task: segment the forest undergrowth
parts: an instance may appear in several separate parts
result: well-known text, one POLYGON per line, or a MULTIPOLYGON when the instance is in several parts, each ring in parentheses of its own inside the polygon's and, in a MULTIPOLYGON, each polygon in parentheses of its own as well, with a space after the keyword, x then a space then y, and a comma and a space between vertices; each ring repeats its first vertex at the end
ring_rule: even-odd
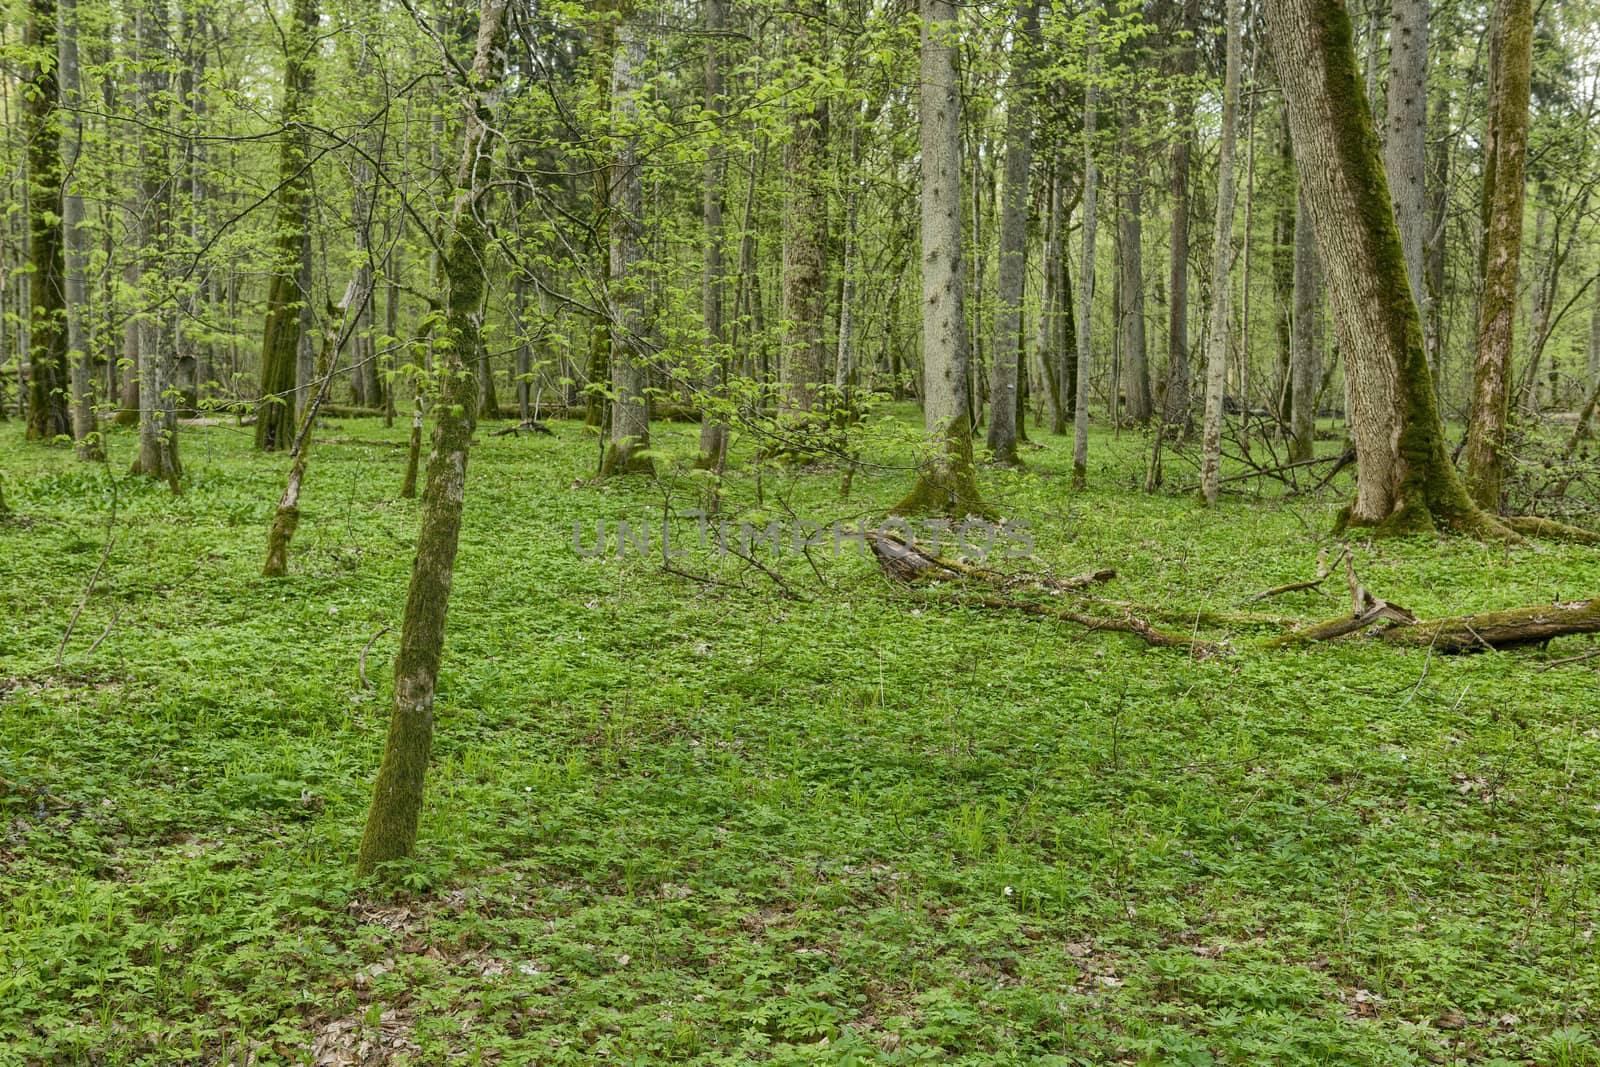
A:
MULTIPOLYGON (((1595 646, 1572 637, 1540 650, 1451 657, 1354 638, 1303 649, 1265 649, 1259 631, 1206 628, 1226 651, 1203 656, 1037 616, 939 605, 888 578, 851 540, 792 551, 795 524, 878 523, 912 478, 891 453, 845 478, 835 464, 753 466, 756 441, 737 440, 718 509, 733 530, 780 522, 786 551, 721 552, 691 514, 709 500, 692 424, 654 428, 660 477, 592 481, 597 442, 575 422, 554 422, 555 436, 479 434, 472 456, 419 852, 382 887, 356 881, 352 862, 379 757, 418 507, 398 497, 408 428, 355 419, 319 427, 287 579, 258 577, 287 458, 254 455, 248 428, 185 428, 183 495, 123 473, 137 443, 113 432, 110 468, 23 443, 20 424, 0 433, 0 927, 0 1064, 345 1063, 1600 1063, 1600 722, 1600 660, 1557 664, 1595 646), (615 553, 617 522, 650 528, 652 553, 615 553), (683 556, 660 558, 663 515, 683 556), (603 519, 612 550, 592 552, 603 519)), ((1136 431, 1097 434, 1087 492, 1071 493, 1067 441, 1036 430, 1022 471, 982 470, 985 500, 1031 536, 1034 559, 989 558, 989 566, 1072 575, 1114 566, 1103 595, 1147 605, 1236 613, 1254 593, 1315 577, 1348 477, 1316 496, 1235 480, 1212 511, 1174 490, 1141 493, 1149 439, 1136 431)), ((1424 539, 1350 543, 1365 587, 1426 617, 1600 595, 1593 547, 1424 539)), ((1341 579, 1272 598, 1263 610, 1321 620, 1349 605, 1341 579)), ((1167 457, 1168 485, 1194 479, 1186 460, 1167 457)))

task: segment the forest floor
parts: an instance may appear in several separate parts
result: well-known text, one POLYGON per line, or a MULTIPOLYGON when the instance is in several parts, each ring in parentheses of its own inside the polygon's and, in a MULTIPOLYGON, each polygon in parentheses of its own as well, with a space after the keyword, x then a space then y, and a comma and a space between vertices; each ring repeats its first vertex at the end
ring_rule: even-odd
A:
MULTIPOLYGON (((1358 638, 1302 650, 1263 649, 1271 630, 1206 630, 1233 651, 1208 657, 1019 613, 933 605, 845 546, 757 558, 783 580, 696 543, 665 572, 659 556, 585 558, 599 518, 638 524, 695 506, 694 426, 659 427, 664 479, 591 484, 597 445, 575 422, 555 423, 556 437, 480 435, 472 459, 418 858, 395 872, 400 891, 357 883, 351 865, 383 740, 393 656, 417 523, 417 502, 397 499, 407 427, 349 420, 319 428, 288 579, 258 577, 287 458, 252 455, 249 433, 227 424, 184 431, 185 494, 125 476, 134 439, 118 431, 110 470, 23 442, 19 423, 0 425, 0 477, 11 516, 0 523, 0 1064, 351 1063, 1600 1063, 1600 660, 1545 669, 1593 645, 1574 638, 1534 651, 1447 658, 1358 638)), ((1070 492, 1068 442, 1036 434, 1025 474, 986 470, 981 483, 1002 514, 1028 519, 1038 560, 1062 576, 1114 565, 1103 595, 1188 609, 1235 609, 1252 593, 1313 576, 1340 500, 1234 492, 1208 513, 1186 495, 1137 491, 1149 443, 1137 433, 1094 435, 1089 492, 1070 492)), ((1354 545, 1359 575, 1372 591, 1426 616, 1600 594, 1594 549, 1425 539, 1354 545)), ((844 500, 838 469, 765 470, 760 518, 878 519, 911 482, 890 462, 857 474, 844 500)), ((1251 608, 1322 619, 1349 604, 1338 580, 1251 608)), ((746 442, 728 479, 725 514, 752 518, 759 505, 746 442)))

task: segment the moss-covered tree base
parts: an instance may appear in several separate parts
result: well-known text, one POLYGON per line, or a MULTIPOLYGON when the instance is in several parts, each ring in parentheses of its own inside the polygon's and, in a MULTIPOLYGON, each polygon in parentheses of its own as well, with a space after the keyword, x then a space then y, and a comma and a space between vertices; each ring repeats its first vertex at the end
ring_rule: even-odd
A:
POLYGON ((972 516, 990 518, 994 516, 994 510, 983 501, 978 488, 975 475, 970 466, 939 465, 924 469, 907 495, 891 509, 892 514, 905 515, 935 514, 953 518, 972 516))
POLYGON ((628 441, 614 441, 608 446, 601 465, 600 476, 603 478, 615 475, 640 474, 653 477, 655 473, 653 463, 643 449, 628 441))
POLYGON ((292 505, 278 507, 270 533, 266 562, 263 568, 263 577, 284 577, 287 573, 287 555, 288 547, 298 526, 299 516, 298 506, 292 505))

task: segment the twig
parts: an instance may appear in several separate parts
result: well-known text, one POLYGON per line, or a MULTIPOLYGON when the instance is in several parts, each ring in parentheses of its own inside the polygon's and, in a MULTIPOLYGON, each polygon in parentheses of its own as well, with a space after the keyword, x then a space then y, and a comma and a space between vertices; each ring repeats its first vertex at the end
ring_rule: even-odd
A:
POLYGON ((1600 657, 1600 650, 1593 650, 1582 654, 1549 662, 1541 667, 1541 671, 1547 671, 1558 667, 1586 661, 1600 657))
POLYGON ((114 527, 118 500, 116 484, 114 480, 110 483, 112 487, 112 498, 106 526, 106 541, 96 567, 91 576, 70 619, 57 650, 55 661, 55 668, 58 672, 62 666, 65 649, 106 562, 115 540, 114 527))
POLYGON ((120 617, 122 607, 118 606, 114 611, 111 619, 107 624, 101 634, 84 653, 85 657, 92 655, 93 653, 109 635, 113 627, 120 617))
POLYGON ((360 654, 358 662, 358 672, 363 689, 369 689, 374 688, 366 676, 366 662, 369 651, 379 638, 390 631, 392 627, 386 626, 375 633, 364 646, 360 654))

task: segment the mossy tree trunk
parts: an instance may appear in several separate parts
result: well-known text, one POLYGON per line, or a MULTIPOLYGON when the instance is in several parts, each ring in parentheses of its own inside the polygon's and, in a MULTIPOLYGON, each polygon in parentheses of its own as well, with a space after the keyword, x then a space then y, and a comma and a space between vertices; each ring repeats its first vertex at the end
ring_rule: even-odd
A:
POLYGON ((779 414, 795 416, 815 409, 823 380, 828 232, 827 163, 827 106, 818 86, 822 55, 826 55, 826 16, 819 3, 808 2, 789 20, 788 37, 790 54, 796 59, 800 82, 799 103, 790 113, 790 137, 785 150, 785 216, 783 234, 782 317, 783 344, 780 368, 779 414))
POLYGON ((309 184, 309 134, 302 122, 309 100, 313 80, 312 55, 319 15, 316 0, 294 0, 292 17, 285 43, 285 69, 282 117, 285 132, 280 147, 278 174, 279 181, 272 272, 269 283, 260 374, 261 400, 257 413, 255 444, 262 451, 288 449, 295 431, 296 394, 302 326, 301 308, 308 295, 302 291, 302 263, 306 238, 306 212, 309 184))
POLYGON ((26 437, 48 443, 70 434, 67 325, 64 272, 60 116, 58 112, 57 7, 55 0, 29 0, 24 32, 23 134, 27 145, 28 184, 29 398, 26 437))
POLYGON ((969 355, 964 310, 960 129, 961 112, 957 68, 958 12, 952 0, 921 0, 920 127, 922 182, 921 194, 923 374, 924 424, 934 449, 909 494, 893 509, 899 513, 934 512, 956 516, 984 511, 974 473, 968 390, 969 355))
POLYGON ((1340 0, 1267 0, 1264 11, 1291 127, 1297 167, 1318 242, 1332 315, 1349 382, 1351 428, 1358 460, 1357 491, 1347 522, 1383 533, 1427 532, 1441 526, 1466 532, 1505 535, 1505 529, 1473 505, 1451 463, 1435 403, 1416 304, 1412 297, 1375 129, 1355 55, 1349 13, 1340 0))
POLYGON ((616 149, 612 170, 614 198, 609 216, 609 279, 612 403, 608 446, 602 461, 601 476, 625 473, 654 473, 648 454, 649 430, 644 315, 648 284, 643 275, 643 189, 639 142, 639 102, 646 51, 643 31, 626 11, 616 27, 610 90, 616 149))
POLYGON ((1231 327, 1231 276, 1235 189, 1236 132, 1240 77, 1240 23, 1239 0, 1224 0, 1226 12, 1226 62, 1218 169, 1218 184, 1213 239, 1212 296, 1206 348, 1206 387, 1201 460, 1201 497, 1207 507, 1215 504, 1219 494, 1221 429, 1231 327))
POLYGON ((1500 0, 1496 5, 1496 62, 1489 104, 1493 134, 1484 203, 1486 210, 1478 336, 1465 456, 1467 489, 1479 508, 1497 512, 1501 505, 1507 411, 1522 234, 1533 31, 1532 0, 1500 0))
MULTIPOLYGON (((1140 160, 1136 147, 1130 158, 1131 166, 1124 172, 1124 186, 1120 216, 1121 244, 1120 269, 1121 312, 1120 323, 1124 389, 1126 393, 1126 417, 1137 425, 1148 422, 1153 414, 1145 325, 1144 276, 1142 249, 1143 219, 1143 179, 1139 171, 1140 160)), ((1130 106, 1128 122, 1128 142, 1131 147, 1137 125, 1133 110, 1130 106)))
POLYGON ((1060 232, 1061 199, 1056 166, 1047 166, 1040 194, 1043 205, 1041 256, 1042 289, 1036 331, 1035 355, 1051 434, 1062 435, 1066 432, 1067 406, 1061 372, 1059 333, 1063 296, 1060 289, 1058 265, 1061 261, 1060 232))
POLYGON ((446 336, 439 348, 437 376, 442 391, 422 502, 418 545, 401 626, 400 645, 395 664, 394 698, 382 763, 378 773, 357 860, 358 874, 369 875, 381 864, 409 856, 414 849, 423 797, 424 778, 431 752, 435 691, 463 509, 466 468, 477 391, 466 365, 480 345, 487 281, 484 262, 489 238, 479 218, 491 179, 491 108, 503 77, 506 0, 483 0, 465 107, 464 144, 449 232, 445 236, 446 336))
POLYGON ((1032 71, 1038 46, 1039 0, 1021 0, 1012 62, 1011 89, 1007 103, 1006 151, 999 239, 999 251, 993 361, 990 387, 991 409, 986 441, 997 463, 1009 465, 1017 464, 1018 397, 1023 301, 1025 293, 1029 187, 1029 174, 1032 157, 1032 71))

